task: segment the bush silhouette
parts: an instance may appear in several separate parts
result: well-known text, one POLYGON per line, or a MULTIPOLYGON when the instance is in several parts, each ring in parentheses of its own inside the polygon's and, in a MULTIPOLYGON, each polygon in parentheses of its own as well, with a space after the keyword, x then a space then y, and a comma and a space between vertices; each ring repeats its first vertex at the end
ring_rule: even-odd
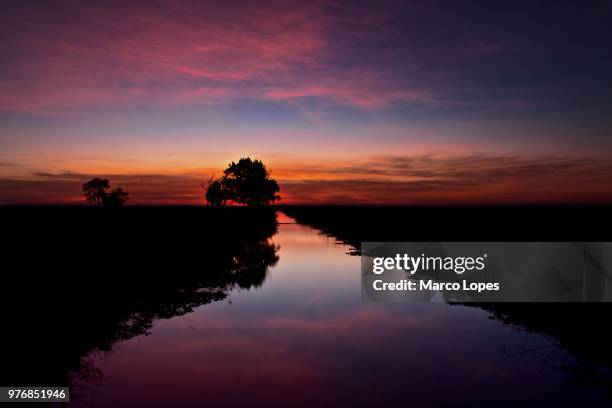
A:
POLYGON ((225 205, 229 197, 220 180, 214 180, 214 174, 205 186, 203 183, 202 186, 205 190, 205 198, 208 205, 217 207, 225 205))
POLYGON ((117 207, 123 205, 128 199, 129 194, 120 187, 109 192, 105 191, 110 188, 108 179, 95 178, 82 185, 84 195, 88 203, 103 207, 117 207))
POLYGON ((128 199, 129 194, 120 187, 113 190, 104 197, 103 201, 103 205, 109 207, 117 207, 123 205, 128 199))
POLYGON ((223 206, 229 201, 240 205, 244 205, 252 207, 268 206, 281 199, 277 193, 280 191, 278 183, 270 177, 269 173, 262 161, 248 158, 242 158, 237 162, 231 162, 224 171, 224 175, 216 180, 211 179, 208 183, 205 196, 208 205, 215 206, 223 206))

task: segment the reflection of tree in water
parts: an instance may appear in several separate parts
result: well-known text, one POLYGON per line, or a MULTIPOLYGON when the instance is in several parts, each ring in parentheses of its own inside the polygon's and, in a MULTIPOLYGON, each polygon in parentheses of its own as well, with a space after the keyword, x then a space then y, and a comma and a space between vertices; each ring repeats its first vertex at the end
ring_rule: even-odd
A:
POLYGON ((278 260, 277 247, 266 242, 259 242, 247 243, 232 259, 232 266, 226 273, 226 279, 233 284, 243 289, 249 289, 253 287, 261 287, 266 277, 267 273, 269 267, 276 264, 278 260))
POLYGON ((0 315, 11 329, 6 334, 6 364, 2 372, 2 384, 36 384, 65 385, 69 378, 73 384, 86 384, 98 378, 99 373, 85 356, 111 352, 117 342, 148 333, 155 321, 192 312, 196 307, 224 299, 233 288, 249 289, 262 286, 269 269, 278 262, 278 247, 268 239, 277 232, 276 216, 272 209, 134 208, 119 209, 73 208, 3 209, 4 220, 11 220, 7 232, 12 238, 7 252, 9 259, 21 272, 10 276, 1 289, 3 302, 0 315))
POLYGON ((103 376, 94 363, 97 358, 104 357, 101 353, 109 353, 118 342, 148 333, 157 319, 167 319, 191 313, 195 308, 209 303, 225 299, 233 288, 249 289, 261 287, 266 278, 269 268, 275 265, 279 258, 277 253, 278 247, 267 240, 248 242, 234 248, 233 252, 219 254, 219 264, 227 263, 227 267, 207 272, 203 280, 184 287, 171 288, 163 291, 157 290, 145 296, 140 297, 136 302, 130 302, 131 306, 125 309, 125 316, 113 322, 103 335, 97 339, 92 351, 87 352, 79 362, 79 367, 69 373, 70 383, 74 392, 86 393, 92 385, 98 382, 103 376))

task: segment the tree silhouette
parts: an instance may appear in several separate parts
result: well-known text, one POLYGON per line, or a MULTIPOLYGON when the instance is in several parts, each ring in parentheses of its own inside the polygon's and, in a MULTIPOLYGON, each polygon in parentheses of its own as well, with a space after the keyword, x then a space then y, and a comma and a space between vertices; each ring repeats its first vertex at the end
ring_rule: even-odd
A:
POLYGON ((224 171, 224 175, 220 178, 213 181, 213 177, 209 180, 205 196, 208 204, 214 206, 224 206, 228 200, 238 204, 254 207, 263 206, 268 206, 281 198, 277 193, 281 190, 280 189, 277 182, 271 178, 267 169, 261 160, 253 160, 248 157, 242 158, 237 162, 231 162, 224 171))
POLYGON ((106 189, 109 188, 109 180, 107 179, 95 178, 83 184, 82 188, 85 196, 88 203, 93 204, 100 206, 104 205, 104 200, 106 196, 106 189))
POLYGON ((105 191, 110 188, 108 179, 95 178, 82 185, 84 195, 88 203, 98 205, 96 206, 115 207, 123 205, 128 199, 129 194, 120 187, 109 192, 105 191))
POLYGON ((232 200, 239 204, 243 204, 249 206, 261 206, 268 205, 281 198, 276 194, 280 189, 276 181, 269 177, 269 173, 264 164, 259 160, 252 160, 248 158, 241 158, 238 163, 232 162, 224 171, 223 184, 226 188, 232 200))

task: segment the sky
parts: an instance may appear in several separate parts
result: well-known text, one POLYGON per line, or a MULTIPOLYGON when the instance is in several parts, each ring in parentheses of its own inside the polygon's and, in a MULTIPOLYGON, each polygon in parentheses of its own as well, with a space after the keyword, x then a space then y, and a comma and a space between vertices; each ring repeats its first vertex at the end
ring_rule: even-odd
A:
POLYGON ((220 173, 229 162, 248 156, 263 160, 280 184, 283 204, 462 204, 612 202, 612 1, 352 1, 27 1, 0 0, 0 204, 83 203, 81 183, 99 175, 130 192, 132 204, 202 204, 201 183, 220 173))

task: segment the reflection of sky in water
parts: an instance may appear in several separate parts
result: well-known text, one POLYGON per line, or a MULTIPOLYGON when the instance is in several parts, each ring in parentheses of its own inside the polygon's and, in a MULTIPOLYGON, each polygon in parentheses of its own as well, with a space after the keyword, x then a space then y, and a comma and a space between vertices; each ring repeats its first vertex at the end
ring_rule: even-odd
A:
POLYGON ((560 405, 586 404, 598 396, 591 390, 571 386, 565 372, 546 368, 546 360, 539 356, 554 351, 545 338, 525 334, 487 318, 487 314, 479 309, 443 304, 369 304, 361 302, 359 257, 346 256, 347 249, 303 226, 283 223, 273 241, 280 246, 280 259, 260 289, 232 292, 226 301, 206 305, 187 315, 157 322, 150 336, 141 336, 119 344, 113 354, 95 362, 105 376, 86 399, 100 405, 197 406, 224 404, 277 406, 323 404, 377 405, 383 403, 430 405, 507 405, 548 402, 560 405), (522 348, 539 351, 523 353, 518 357, 508 355, 522 348))

